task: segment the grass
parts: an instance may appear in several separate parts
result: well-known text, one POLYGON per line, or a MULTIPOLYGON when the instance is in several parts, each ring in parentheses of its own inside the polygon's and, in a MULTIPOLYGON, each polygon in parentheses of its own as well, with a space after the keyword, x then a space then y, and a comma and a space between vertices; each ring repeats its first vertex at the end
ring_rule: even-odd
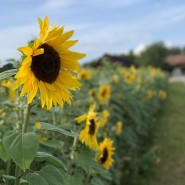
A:
POLYGON ((149 185, 185 185, 185 85, 181 83, 171 83, 169 91, 169 96, 164 106, 164 110, 157 123, 156 122, 155 131, 156 134, 155 139, 155 145, 159 150, 158 156, 162 161, 154 167, 154 175, 149 185))

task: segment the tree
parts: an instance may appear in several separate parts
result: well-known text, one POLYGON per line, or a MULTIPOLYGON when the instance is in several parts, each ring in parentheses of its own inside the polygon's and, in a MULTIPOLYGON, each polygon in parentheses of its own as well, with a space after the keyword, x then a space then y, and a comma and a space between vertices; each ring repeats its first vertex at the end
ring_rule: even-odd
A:
POLYGON ((165 59, 169 53, 169 51, 167 47, 165 46, 163 42, 157 42, 155 43, 150 45, 142 52, 138 58, 138 63, 139 65, 143 65, 148 66, 146 65, 151 65, 155 67, 159 67, 164 70, 171 70, 171 66, 169 66, 166 62, 165 64, 165 59))

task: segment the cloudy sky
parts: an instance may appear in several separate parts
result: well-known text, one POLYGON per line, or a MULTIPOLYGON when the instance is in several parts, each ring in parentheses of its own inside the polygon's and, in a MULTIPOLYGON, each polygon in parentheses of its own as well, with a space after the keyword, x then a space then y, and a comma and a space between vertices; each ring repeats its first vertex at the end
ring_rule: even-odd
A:
POLYGON ((39 30, 37 21, 37 17, 43 18, 47 15, 49 17, 51 25, 64 25, 66 31, 72 29, 76 30, 73 39, 78 39, 79 43, 72 50, 83 52, 87 54, 87 56, 82 62, 90 61, 97 58, 103 54, 108 53, 116 54, 125 53, 132 49, 137 53, 141 51, 147 45, 155 41, 164 41, 169 46, 185 46, 185 0, 125 0, 0 0, 0 65, 4 64, 6 59, 13 58, 20 59, 20 54, 17 50, 17 48, 24 45, 31 39, 38 37, 39 30))

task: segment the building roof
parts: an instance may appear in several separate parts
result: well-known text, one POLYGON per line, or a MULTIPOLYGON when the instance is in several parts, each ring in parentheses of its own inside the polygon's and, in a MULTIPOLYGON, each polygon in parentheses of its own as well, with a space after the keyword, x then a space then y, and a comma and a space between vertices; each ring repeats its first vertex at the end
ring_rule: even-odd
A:
POLYGON ((171 64, 169 65, 176 66, 185 65, 185 54, 180 54, 178 55, 171 55, 166 58, 166 63, 171 64))

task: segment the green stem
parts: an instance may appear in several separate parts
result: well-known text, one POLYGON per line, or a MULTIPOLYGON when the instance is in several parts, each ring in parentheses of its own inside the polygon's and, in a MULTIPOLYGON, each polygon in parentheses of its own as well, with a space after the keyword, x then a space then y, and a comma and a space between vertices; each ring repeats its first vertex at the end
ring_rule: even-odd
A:
POLYGON ((81 127, 77 132, 74 138, 72 148, 71 146, 70 160, 69 158, 68 168, 68 172, 70 175, 71 172, 72 162, 74 158, 74 154, 78 143, 79 131, 80 133, 81 127))
POLYGON ((15 177, 15 181, 14 185, 19 185, 20 183, 20 178, 19 178, 21 171, 21 170, 16 164, 15 177))
POLYGON ((28 104, 25 111, 24 112, 24 116, 22 129, 22 133, 26 133, 29 121, 29 117, 31 108, 31 104, 28 104))
POLYGON ((91 174, 92 172, 90 168, 89 170, 85 181, 85 185, 89 185, 90 183, 91 174))
MULTIPOLYGON (((52 122, 55 127, 56 125, 56 117, 54 112, 52 112, 52 122)), ((52 136, 52 138, 55 139, 55 133, 53 131, 52 136)))
MULTIPOLYGON (((25 110, 24 109, 23 119, 22 130, 22 134, 27 132, 28 122, 29 124, 29 118, 31 107, 32 107, 31 104, 28 104, 25 110)), ((14 185, 20 185, 20 180, 21 170, 16 164, 15 177, 15 181, 14 185)))
MULTIPOLYGON (((9 158, 6 164, 6 168, 5 173, 7 175, 9 175, 10 171, 11 162, 11 158, 10 160, 9 158)), ((5 184, 8 185, 9 184, 9 180, 7 178, 5 184)))

